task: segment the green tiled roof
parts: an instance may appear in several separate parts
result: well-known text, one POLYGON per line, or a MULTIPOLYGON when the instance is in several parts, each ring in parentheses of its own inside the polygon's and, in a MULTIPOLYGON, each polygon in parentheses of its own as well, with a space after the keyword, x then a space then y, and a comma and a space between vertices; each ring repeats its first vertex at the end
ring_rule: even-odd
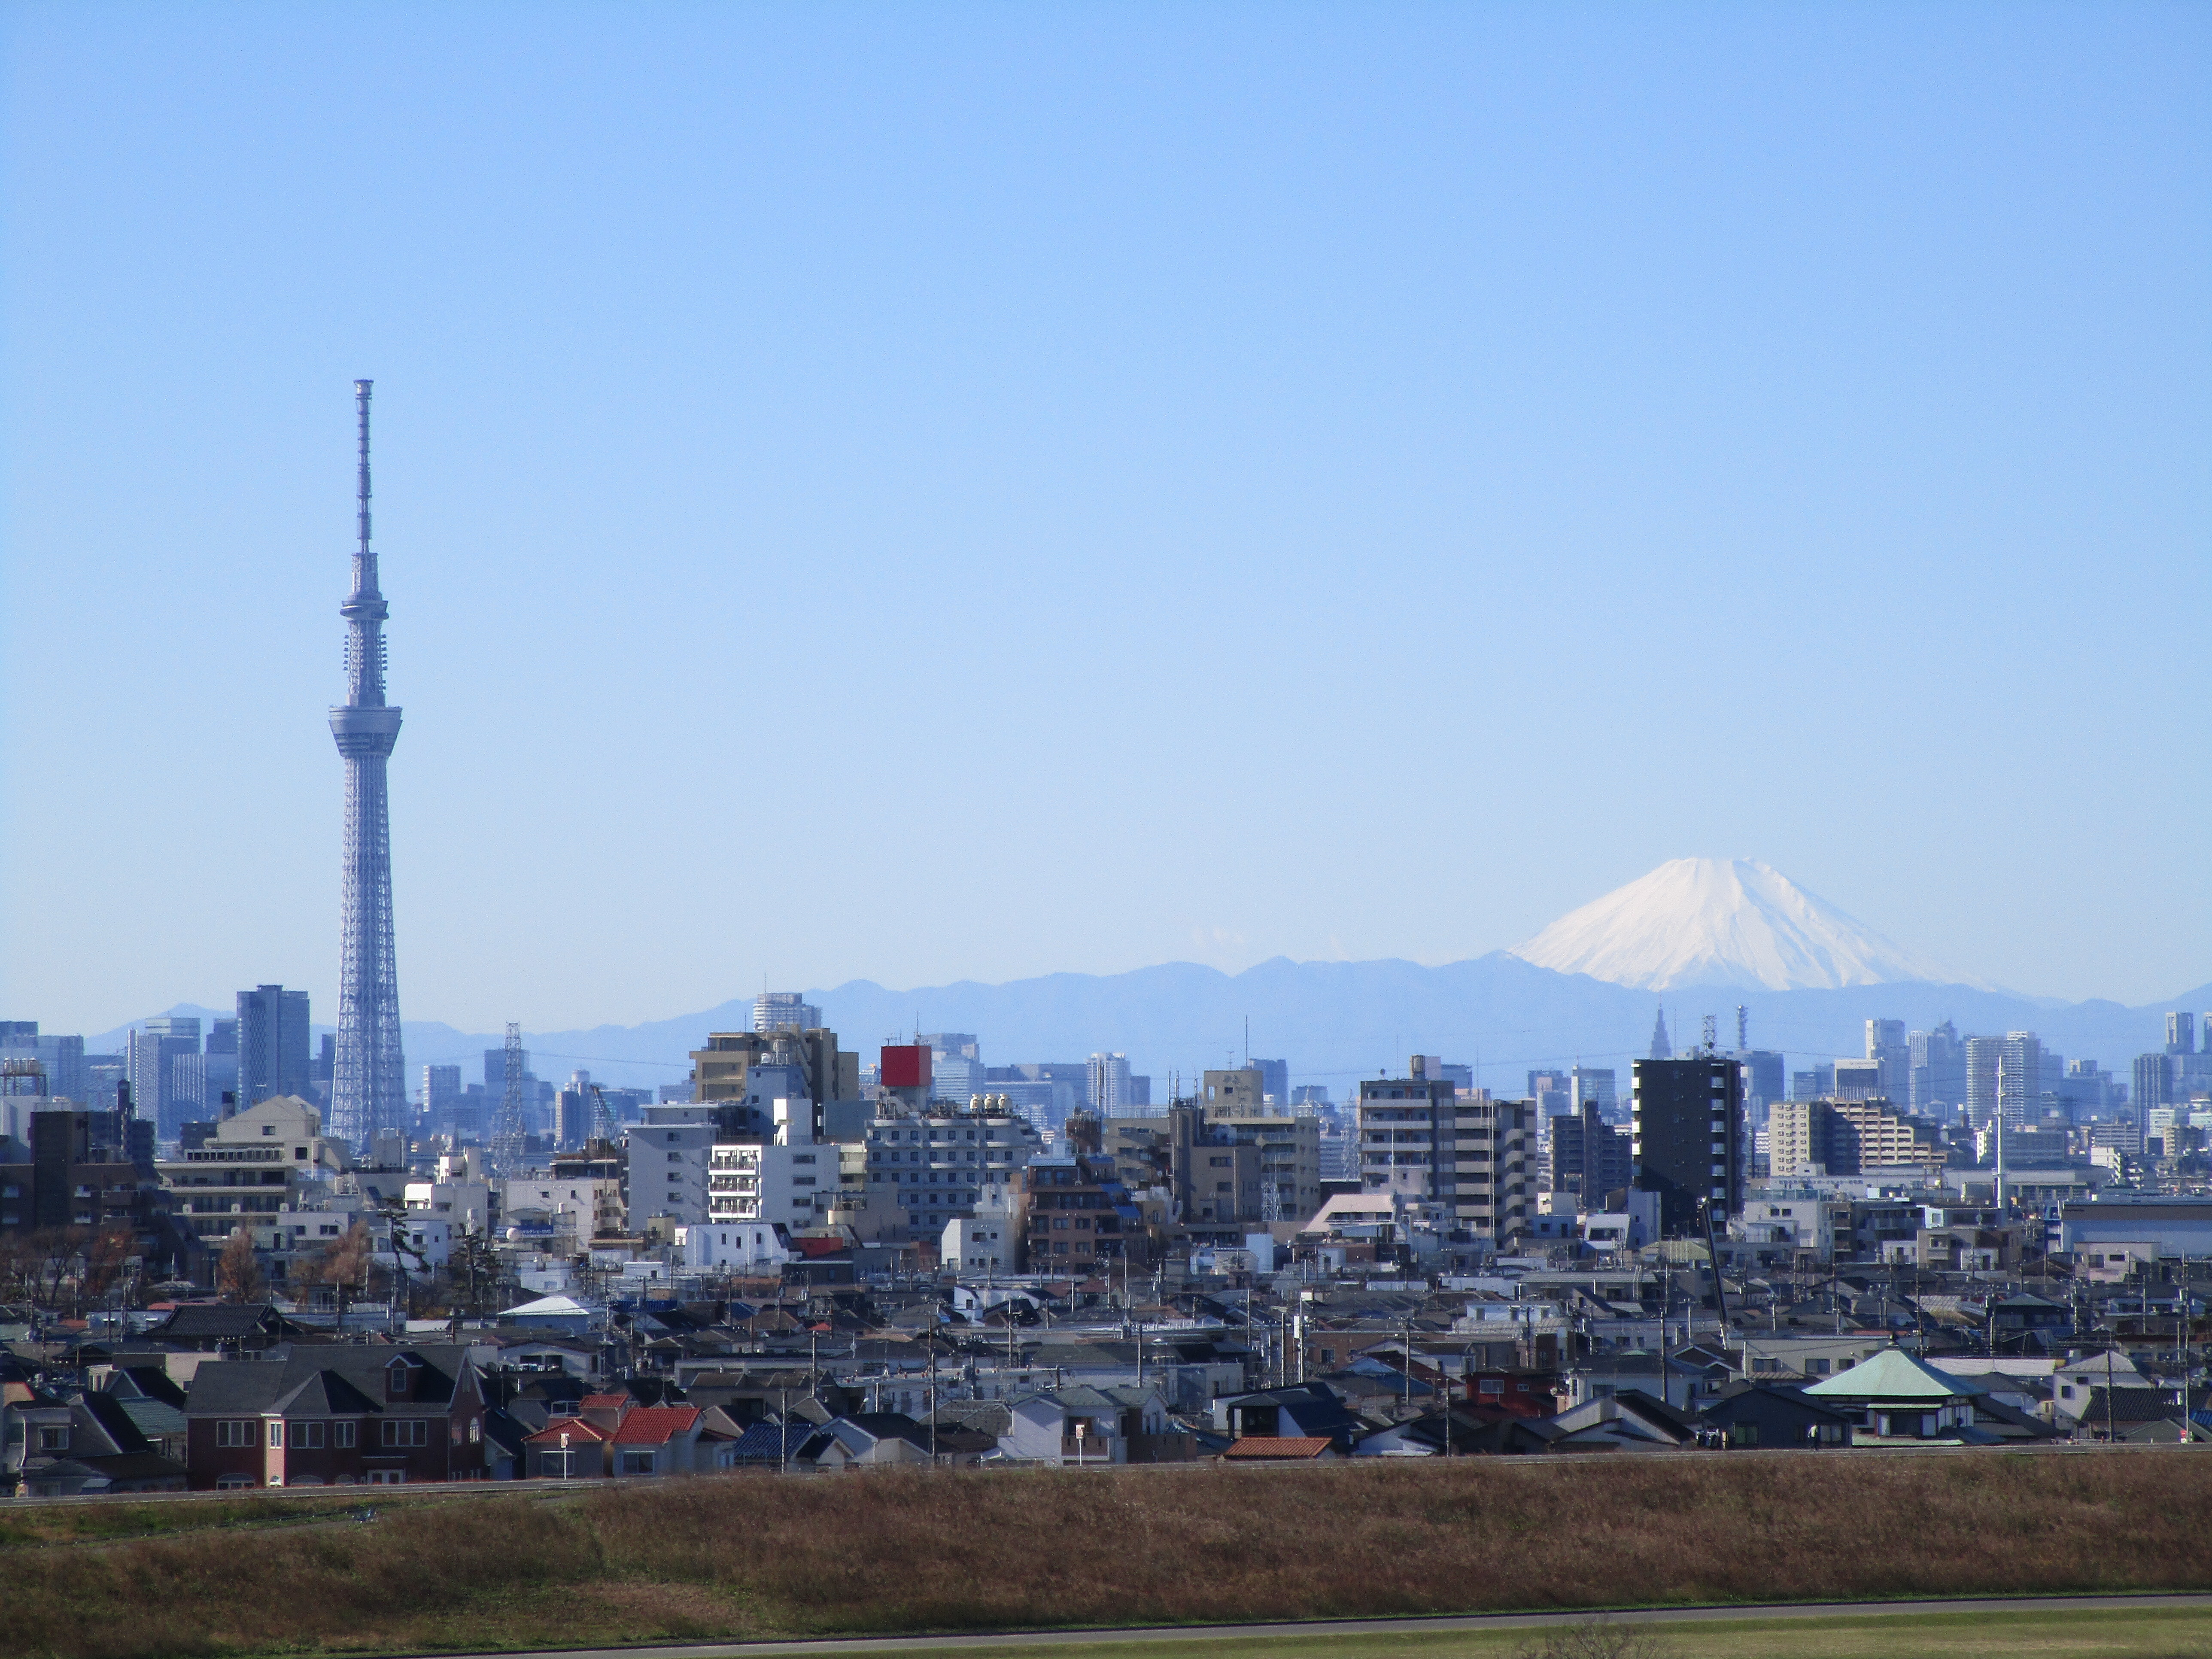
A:
POLYGON ((1862 1364, 1803 1389, 1805 1395, 1828 1399, 1902 1401, 1954 1399, 1984 1392, 1973 1384, 1929 1365, 1894 1346, 1878 1352, 1862 1364))

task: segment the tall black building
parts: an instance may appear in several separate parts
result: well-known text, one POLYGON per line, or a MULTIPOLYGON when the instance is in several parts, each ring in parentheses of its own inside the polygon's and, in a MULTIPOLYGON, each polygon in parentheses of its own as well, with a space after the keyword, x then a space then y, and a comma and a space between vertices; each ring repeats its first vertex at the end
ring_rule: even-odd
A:
POLYGON ((1698 1205, 1709 1200, 1716 1206, 1716 1222, 1740 1212, 1743 1199, 1743 1107, 1741 1066, 1733 1057, 1717 1056, 1686 1060, 1644 1060, 1632 1062, 1635 1186, 1660 1196, 1662 1232, 1671 1237, 1699 1232, 1698 1205))

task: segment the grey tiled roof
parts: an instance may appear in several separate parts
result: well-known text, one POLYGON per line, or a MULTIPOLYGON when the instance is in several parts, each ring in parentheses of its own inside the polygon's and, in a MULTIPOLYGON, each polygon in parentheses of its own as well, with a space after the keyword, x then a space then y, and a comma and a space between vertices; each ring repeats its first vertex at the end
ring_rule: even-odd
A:
POLYGON ((303 1414, 352 1414, 448 1405, 469 1353, 465 1346, 436 1345, 412 1347, 345 1345, 296 1347, 284 1360, 216 1361, 199 1366, 186 1401, 189 1415, 256 1413, 279 1408, 303 1414), (386 1367, 400 1357, 416 1362, 410 1394, 404 1400, 386 1400, 386 1367))

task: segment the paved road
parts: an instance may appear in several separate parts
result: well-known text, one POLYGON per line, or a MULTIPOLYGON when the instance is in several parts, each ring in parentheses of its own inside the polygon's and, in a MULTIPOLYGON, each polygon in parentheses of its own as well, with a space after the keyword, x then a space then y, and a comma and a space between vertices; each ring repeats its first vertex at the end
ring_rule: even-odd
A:
MULTIPOLYGON (((938 1651, 954 1653, 1007 1647, 1359 1635, 1520 1629, 1574 1622, 1590 1616, 1584 1611, 1234 1625, 1000 1632, 972 1635, 858 1638, 543 1650, 546 1659, 766 1659, 790 1656, 938 1651)), ((2212 1594, 1960 1599, 1935 1601, 1705 1606, 1625 1611, 1610 1615, 1618 1622, 1661 1624, 1759 1619, 1826 1618, 1854 1616, 1914 1617, 1931 1614, 2056 1611, 2097 1611, 2212 1607, 2212 1594)), ((441 1659, 532 1659, 532 1655, 441 1656, 441 1659)))

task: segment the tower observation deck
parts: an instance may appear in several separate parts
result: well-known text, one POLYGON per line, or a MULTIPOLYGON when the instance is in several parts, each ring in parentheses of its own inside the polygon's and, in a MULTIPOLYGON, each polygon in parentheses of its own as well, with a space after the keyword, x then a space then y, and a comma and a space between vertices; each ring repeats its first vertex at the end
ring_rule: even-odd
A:
POLYGON ((353 557, 352 587, 340 611, 347 623, 347 702, 330 710, 330 725, 346 772, 342 886, 342 958, 330 1133, 362 1147, 379 1131, 399 1128, 404 1121, 404 1083, 396 969, 386 767, 401 724, 401 709, 386 702, 384 623, 389 611, 379 588, 377 558, 371 544, 369 441, 371 380, 355 382, 359 423, 358 544, 353 557))

